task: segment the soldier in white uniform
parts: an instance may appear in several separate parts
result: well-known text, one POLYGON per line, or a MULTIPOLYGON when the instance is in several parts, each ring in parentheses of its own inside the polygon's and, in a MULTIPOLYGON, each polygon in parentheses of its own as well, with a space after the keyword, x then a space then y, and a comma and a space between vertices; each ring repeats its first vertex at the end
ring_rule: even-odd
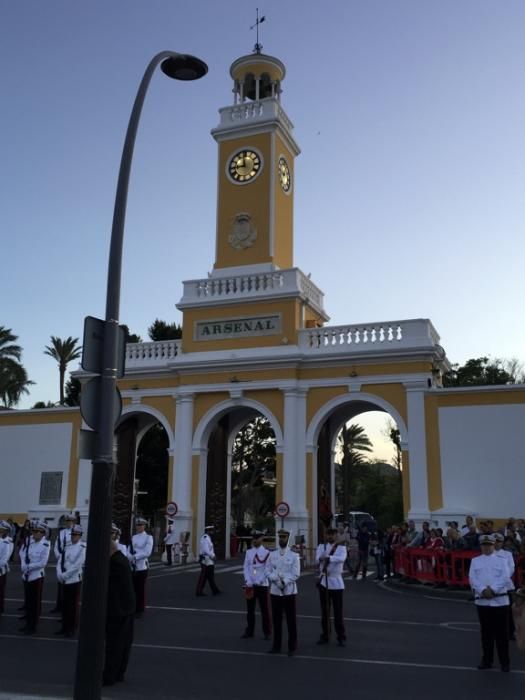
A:
POLYGON ((502 672, 508 672, 510 668, 507 607, 510 603, 508 593, 514 587, 509 575, 508 565, 505 560, 495 554, 494 545, 495 541, 493 535, 484 535, 480 537, 481 555, 472 559, 469 575, 470 585, 474 592, 481 632, 482 656, 478 669, 483 670, 491 668, 494 660, 494 646, 495 644, 502 672))
POLYGON ((62 634, 68 637, 74 636, 78 622, 78 610, 80 598, 80 592, 86 553, 86 543, 81 541, 83 530, 81 526, 75 524, 71 531, 71 542, 65 548, 57 565, 57 576, 63 587, 62 602, 62 626, 55 634, 62 634))
POLYGON ((170 566, 173 564, 173 550, 178 541, 173 521, 169 519, 168 524, 168 528, 164 538, 164 542, 166 554, 167 559, 166 564, 170 566))
POLYGON ((333 609, 334 623, 338 646, 344 647, 346 642, 343 612, 343 595, 345 586, 342 575, 347 553, 345 544, 337 541, 338 530, 334 528, 326 529, 327 543, 319 545, 316 552, 316 562, 319 566, 319 579, 317 584, 319 592, 321 612, 321 622, 322 632, 317 644, 325 644, 329 641, 330 633, 330 605, 333 609))
MULTIPOLYGON (((505 537, 499 532, 493 535, 495 542, 495 554, 503 559, 507 564, 509 572, 509 576, 512 580, 515 570, 515 563, 513 555, 510 551, 503 549, 505 537)), ((509 600, 510 602, 507 610, 508 622, 508 632, 509 640, 515 640, 515 630, 514 619, 512 613, 512 598, 509 594, 509 600)))
POLYGON ((57 594, 55 607, 49 613, 62 613, 63 584, 62 584, 58 575, 58 563, 65 548, 71 541, 71 532, 73 527, 76 522, 76 517, 72 514, 66 514, 64 518, 65 526, 64 528, 60 529, 55 541, 53 550, 57 564, 57 594))
POLYGON ((7 574, 9 570, 9 562, 14 546, 12 538, 10 536, 11 529, 9 523, 3 520, 0 520, 0 616, 4 611, 4 605, 5 591, 7 579, 7 574))
POLYGON ((33 521, 31 539, 24 544, 20 550, 21 571, 24 583, 25 603, 25 614, 26 624, 19 631, 32 635, 36 630, 41 611, 41 599, 46 566, 49 560, 50 548, 49 541, 44 537, 47 530, 46 524, 40 521, 33 521))
POLYGON ((122 553, 127 559, 128 555, 128 548, 124 544, 120 542, 121 530, 115 523, 112 523, 111 530, 111 539, 116 543, 118 550, 122 552, 122 553))
POLYGON ((153 537, 145 531, 147 520, 139 517, 135 519, 136 533, 132 537, 128 550, 128 557, 132 569, 136 600, 136 616, 141 617, 145 609, 146 595, 145 589, 149 566, 149 557, 151 556, 153 548, 153 537))
POLYGON ((272 647, 268 653, 280 653, 282 644, 282 617, 285 613, 288 632, 288 655, 293 657, 297 648, 297 631, 296 608, 297 588, 296 581, 300 575, 300 562, 299 555, 289 549, 288 545, 290 534, 287 530, 280 529, 278 533, 278 548, 271 552, 268 559, 266 572, 270 585, 270 590, 274 631, 272 647))
POLYGON ((255 615, 256 603, 258 602, 261 613, 263 632, 265 640, 270 639, 272 630, 269 607, 268 580, 266 572, 266 565, 271 552, 262 545, 264 533, 260 531, 253 531, 252 536, 252 546, 246 553, 244 563, 244 589, 247 606, 247 625, 244 633, 241 638, 253 638, 255 629, 255 615))
POLYGON ((208 525, 200 539, 199 548, 199 561, 201 566, 201 570, 197 584, 196 592, 196 596, 205 596, 204 589, 206 582, 208 582, 212 591, 213 595, 217 595, 221 593, 215 582, 214 573, 216 555, 215 555, 212 537, 214 529, 214 525, 208 525))

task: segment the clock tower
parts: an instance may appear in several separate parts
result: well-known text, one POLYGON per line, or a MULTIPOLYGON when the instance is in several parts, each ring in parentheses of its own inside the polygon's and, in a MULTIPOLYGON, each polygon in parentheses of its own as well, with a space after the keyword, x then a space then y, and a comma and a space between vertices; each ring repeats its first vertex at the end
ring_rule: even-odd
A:
POLYGON ((322 325, 328 318, 323 309, 323 294, 309 278, 293 265, 293 226, 294 164, 300 150, 293 136, 293 125, 281 105, 282 86, 286 73, 285 65, 277 58, 261 53, 257 43, 255 53, 235 59, 230 69, 233 86, 233 104, 220 109, 220 124, 210 132, 218 145, 218 191, 215 260, 207 279, 184 282, 184 295, 177 306, 183 313, 183 352, 238 349, 297 343, 297 331, 304 327, 322 325))
POLYGON ((282 83, 286 73, 284 64, 275 57, 257 53, 238 58, 229 69, 233 84, 234 105, 220 109, 220 125, 211 132, 218 144, 218 203, 215 270, 252 266, 259 270, 285 269, 293 266, 293 227, 294 159, 301 152, 292 134, 293 126, 281 105, 282 83))

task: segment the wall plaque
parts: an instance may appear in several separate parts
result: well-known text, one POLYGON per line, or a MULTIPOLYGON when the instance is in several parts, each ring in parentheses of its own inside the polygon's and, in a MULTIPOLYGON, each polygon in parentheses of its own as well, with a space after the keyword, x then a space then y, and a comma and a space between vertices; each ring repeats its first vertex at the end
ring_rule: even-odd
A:
POLYGON ((221 319, 217 319, 210 321, 200 321, 195 323, 194 340, 216 340, 239 337, 248 337, 281 334, 282 330, 282 325, 281 314, 274 314, 270 315, 221 319))
POLYGON ((62 471, 58 471, 54 472, 42 472, 41 477, 40 492, 39 505, 57 505, 61 503, 61 497, 63 473, 62 471))

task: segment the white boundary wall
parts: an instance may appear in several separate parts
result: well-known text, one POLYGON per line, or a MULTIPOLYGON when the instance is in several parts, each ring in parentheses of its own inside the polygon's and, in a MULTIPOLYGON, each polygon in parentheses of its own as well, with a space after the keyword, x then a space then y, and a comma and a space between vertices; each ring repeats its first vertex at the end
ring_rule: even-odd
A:
POLYGON ((457 514, 470 513, 484 517, 502 518, 507 517, 525 517, 525 404, 505 404, 501 405, 451 407, 440 407, 439 414, 440 446, 444 511, 457 514))

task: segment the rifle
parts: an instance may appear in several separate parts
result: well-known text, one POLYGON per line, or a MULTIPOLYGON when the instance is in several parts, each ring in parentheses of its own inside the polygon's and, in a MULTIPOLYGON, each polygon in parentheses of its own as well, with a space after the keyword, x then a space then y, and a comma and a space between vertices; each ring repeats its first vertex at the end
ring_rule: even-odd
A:
POLYGON ((130 539, 130 544, 129 546, 130 552, 133 558, 131 562, 131 567, 133 572, 137 571, 136 570, 135 552, 133 544, 133 534, 130 539))

